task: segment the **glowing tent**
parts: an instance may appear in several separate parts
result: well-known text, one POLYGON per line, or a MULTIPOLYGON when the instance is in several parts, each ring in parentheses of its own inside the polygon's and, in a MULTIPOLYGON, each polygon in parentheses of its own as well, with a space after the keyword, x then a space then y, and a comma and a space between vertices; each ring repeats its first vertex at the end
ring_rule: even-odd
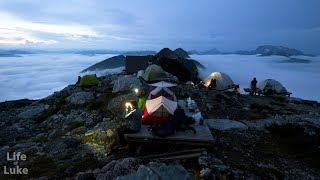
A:
POLYGON ((204 86, 208 87, 210 84, 212 79, 215 79, 216 81, 216 90, 225 90, 230 89, 234 87, 234 83, 232 79, 226 74, 221 72, 213 72, 203 81, 204 85, 204 86))

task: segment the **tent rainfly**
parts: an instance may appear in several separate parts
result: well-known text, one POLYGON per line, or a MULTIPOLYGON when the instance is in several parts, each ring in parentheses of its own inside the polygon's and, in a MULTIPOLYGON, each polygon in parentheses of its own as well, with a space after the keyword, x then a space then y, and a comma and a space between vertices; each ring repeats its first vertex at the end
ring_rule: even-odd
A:
POLYGON ((156 88, 149 93, 148 99, 152 99, 156 98, 160 96, 163 96, 174 101, 177 101, 177 99, 174 93, 169 89, 165 87, 158 87, 156 88))
POLYGON ((234 84, 233 80, 226 74, 221 72, 212 72, 203 82, 206 87, 208 87, 209 86, 212 79, 216 79, 216 89, 219 90, 226 90, 232 88, 233 88, 234 84))
POLYGON ((147 100, 146 103, 146 108, 148 113, 151 114, 155 113, 158 109, 162 106, 171 114, 173 115, 175 110, 176 110, 177 106, 177 102, 176 101, 172 101, 168 99, 163 96, 161 96, 159 97, 151 100, 147 100))
POLYGON ((169 87, 173 87, 177 85, 176 84, 164 81, 161 81, 156 83, 150 84, 148 85, 156 87, 163 87, 161 88, 167 87, 165 88, 169 87))
POLYGON ((160 96, 160 97, 146 101, 146 107, 143 114, 142 118, 142 122, 145 124, 162 124, 170 120, 170 118, 174 113, 174 112, 177 108, 177 102, 168 99, 163 96, 160 96))

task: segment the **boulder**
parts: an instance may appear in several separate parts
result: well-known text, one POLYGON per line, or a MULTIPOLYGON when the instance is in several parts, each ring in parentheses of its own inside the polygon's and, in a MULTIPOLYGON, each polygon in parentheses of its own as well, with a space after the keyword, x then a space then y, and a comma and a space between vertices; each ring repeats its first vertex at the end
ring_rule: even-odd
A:
POLYGON ((134 158, 129 158, 131 157, 127 158, 126 158, 118 160, 114 160, 107 164, 102 168, 98 170, 95 170, 95 175, 97 180, 112 179, 114 179, 119 176, 123 176, 133 172, 138 166, 138 160, 134 158))
POLYGON ((162 180, 169 180, 173 179, 186 180, 193 179, 193 178, 184 167, 178 164, 171 165, 167 165, 163 163, 158 163, 152 162, 147 165, 140 165, 137 171, 134 172, 126 176, 119 177, 116 179, 120 180, 141 179, 162 180))
POLYGON ((248 129, 247 125, 246 125, 243 123, 238 121, 226 119, 209 119, 207 122, 209 128, 212 129, 219 130, 221 131, 235 129, 244 130, 248 129))
POLYGON ((132 75, 128 75, 124 76, 121 76, 113 82, 114 86, 113 87, 113 91, 111 92, 117 92, 130 91, 134 89, 135 88, 140 88, 142 85, 140 81, 136 76, 132 75))
POLYGON ((66 101, 69 103, 77 105, 82 105, 94 99, 94 96, 92 92, 88 92, 80 91, 82 92, 77 92, 73 94, 72 94, 68 97, 67 97, 66 101))
POLYGON ((111 112, 113 112, 120 116, 124 114, 123 113, 125 109, 125 103, 128 102, 133 101, 131 100, 136 100, 136 98, 138 98, 131 93, 130 94, 126 94, 118 96, 110 100, 108 104, 107 109, 111 112))
POLYGON ((40 103, 34 105, 32 105, 25 107, 21 113, 17 115, 19 116, 18 117, 25 119, 28 119, 36 116, 39 115, 47 109, 49 108, 49 105, 44 104, 40 103))

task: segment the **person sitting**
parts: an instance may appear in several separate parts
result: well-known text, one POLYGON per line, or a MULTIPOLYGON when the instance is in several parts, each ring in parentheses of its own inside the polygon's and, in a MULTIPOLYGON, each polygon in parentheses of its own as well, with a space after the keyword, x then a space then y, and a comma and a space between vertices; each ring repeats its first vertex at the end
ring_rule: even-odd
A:
POLYGON ((175 111, 173 116, 171 120, 161 126, 153 126, 152 129, 152 133, 157 136, 162 137, 163 137, 174 134, 177 131, 183 131, 190 130, 194 132, 192 133, 196 133, 196 130, 192 127, 190 125, 195 123, 194 119, 191 119, 193 118, 187 116, 182 108, 178 106, 178 107, 175 111))
POLYGON ((238 98, 240 95, 240 86, 239 85, 235 85, 234 90, 234 92, 237 96, 238 98))
POLYGON ((141 91, 138 95, 138 104, 137 108, 141 111, 143 111, 145 107, 147 98, 146 97, 144 91, 141 91))
POLYGON ((255 76, 251 82, 251 90, 250 94, 252 95, 256 95, 257 93, 257 81, 255 76))
POLYGON ((212 79, 211 78, 210 83, 208 87, 209 89, 214 90, 216 89, 217 83, 216 79, 212 79))

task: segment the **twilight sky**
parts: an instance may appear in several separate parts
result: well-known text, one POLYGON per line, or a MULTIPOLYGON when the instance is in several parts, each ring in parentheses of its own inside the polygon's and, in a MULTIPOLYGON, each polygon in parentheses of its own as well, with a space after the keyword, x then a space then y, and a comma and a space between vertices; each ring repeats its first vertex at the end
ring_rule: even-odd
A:
POLYGON ((300 49, 308 53, 315 53, 320 54, 320 0, 204 0, 196 1, 174 0, 138 0, 134 1, 120 0, 0 0, 0 48, 72 49, 80 48, 85 49, 99 49, 132 50, 142 49, 155 50, 165 47, 182 47, 188 49, 204 49, 217 48, 225 51, 254 49, 257 45, 267 44, 282 45, 300 49))

